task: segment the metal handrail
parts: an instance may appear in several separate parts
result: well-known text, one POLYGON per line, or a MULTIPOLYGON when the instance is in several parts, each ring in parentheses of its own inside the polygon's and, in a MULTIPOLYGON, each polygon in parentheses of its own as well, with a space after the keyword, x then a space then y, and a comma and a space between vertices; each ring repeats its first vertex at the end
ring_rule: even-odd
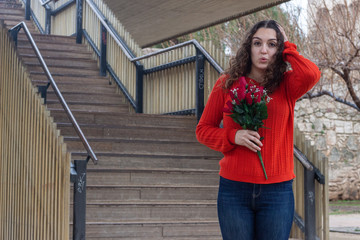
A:
POLYGON ((35 53, 38 58, 47 77, 55 93, 64 109, 72 124, 80 138, 84 146, 87 151, 88 155, 92 160, 94 164, 97 164, 98 160, 96 156, 83 133, 71 111, 61 93, 47 66, 30 32, 27 27, 25 22, 21 22, 15 26, 8 31, 18 31, 22 28, 23 28, 28 39, 35 53))
POLYGON ((54 0, 48 0, 44 2, 41 1, 43 0, 39 0, 42 6, 46 5, 52 1, 54 0))
POLYGON ((189 41, 178 44, 158 51, 145 55, 138 57, 132 57, 126 48, 123 44, 118 38, 113 31, 109 26, 108 23, 101 15, 98 11, 93 2, 89 0, 86 0, 90 7, 94 12, 100 21, 122 50, 129 61, 134 62, 141 60, 160 54, 167 52, 189 45, 193 44, 205 57, 210 64, 220 73, 224 72, 223 71, 221 67, 211 56, 201 45, 197 40, 193 39, 189 41))

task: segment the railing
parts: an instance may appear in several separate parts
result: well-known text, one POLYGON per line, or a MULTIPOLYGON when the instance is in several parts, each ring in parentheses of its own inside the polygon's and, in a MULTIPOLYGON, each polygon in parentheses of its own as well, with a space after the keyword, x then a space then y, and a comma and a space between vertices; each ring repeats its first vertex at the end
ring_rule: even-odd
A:
MULTIPOLYGON (((30 16, 32 17, 39 30, 42 34, 51 34, 52 31, 51 26, 52 26, 51 19, 53 17, 55 17, 73 5, 76 1, 77 0, 72 0, 68 1, 55 9, 55 11, 49 4, 54 0, 45 0, 47 1, 39 0, 21 0, 24 2, 25 6, 25 18, 26 20, 30 20, 30 16), (33 12, 31 6, 33 6, 36 10, 38 14, 37 14, 33 12), (45 11, 45 14, 39 14, 41 11, 45 11), (35 16, 37 15, 41 17, 41 19, 40 20, 35 16)), ((69 19, 68 15, 66 17, 69 19)), ((75 17, 72 19, 75 20, 75 17)), ((70 16, 70 20, 71 22, 71 18, 70 16)), ((60 26, 56 26, 54 27, 58 27, 60 26)))
MULTIPOLYGON (((74 165, 71 165, 70 175, 72 183, 74 181, 74 204, 73 211, 74 209, 73 233, 74 239, 85 239, 85 229, 86 189, 86 167, 89 160, 92 159, 93 163, 97 164, 98 160, 77 122, 66 102, 62 95, 45 62, 32 36, 25 23, 21 22, 9 30, 10 33, 15 43, 15 47, 17 44, 17 37, 20 30, 24 29, 25 34, 33 49, 49 81, 47 86, 40 88, 40 92, 42 88, 46 94, 46 88, 51 85, 53 90, 58 98, 74 128, 79 137, 83 144, 88 154, 87 159, 85 160, 74 160, 74 165)), ((44 93, 41 95, 46 96, 44 93)))
POLYGON ((299 229, 292 229, 292 237, 296 238, 315 239, 329 239, 329 213, 328 170, 328 160, 316 147, 311 145, 311 141, 305 138, 304 134, 296 127, 294 130, 294 156, 299 160, 294 162, 294 171, 296 176, 294 183, 295 207, 297 213, 294 220, 299 229))
POLYGON ((1 20, 0 23, 0 133, 0 240, 20 240, 39 239, 64 240, 69 238, 70 180, 69 176, 71 156, 67 151, 66 146, 61 135, 38 93, 31 80, 15 49, 14 44, 1 20))
MULTIPOLYGON (((115 32, 113 27, 108 22, 96 5, 90 0, 85 1, 95 14, 101 23, 101 46, 99 51, 85 30, 85 37, 91 44, 94 49, 98 54, 100 58, 100 72, 104 75, 108 69, 108 71, 122 90, 132 105, 136 110, 137 113, 143 113, 143 98, 144 92, 143 88, 144 84, 143 79, 145 74, 148 74, 183 65, 192 62, 196 62, 196 105, 195 109, 180 110, 176 113, 187 114, 195 113, 199 119, 202 113, 204 106, 204 96, 205 60, 207 60, 214 69, 220 74, 223 70, 219 65, 201 45, 196 40, 192 40, 140 57, 135 57, 118 34, 115 32), (106 52, 107 38, 106 40, 107 32, 121 49, 126 58, 131 62, 135 64, 136 72, 136 101, 123 85, 112 69, 106 61, 106 52), (183 59, 151 68, 146 70, 140 61, 154 56, 172 51, 176 49, 182 48, 189 45, 195 46, 196 52, 196 56, 183 59)), ((84 29, 77 28, 77 36, 81 35, 84 29)), ((82 12, 78 12, 76 16, 83 16, 82 12)), ((81 11, 83 8, 79 6, 78 10, 81 11)))
POLYGON ((17 44, 17 37, 19 30, 23 29, 35 53, 38 58, 45 73, 49 81, 47 86, 51 85, 54 91, 65 111, 73 126, 84 146, 88 154, 88 158, 91 158, 94 164, 97 164, 98 159, 89 144, 87 140, 77 122, 66 102, 62 95, 45 62, 32 36, 25 23, 21 22, 9 30, 13 38, 16 46, 17 44))

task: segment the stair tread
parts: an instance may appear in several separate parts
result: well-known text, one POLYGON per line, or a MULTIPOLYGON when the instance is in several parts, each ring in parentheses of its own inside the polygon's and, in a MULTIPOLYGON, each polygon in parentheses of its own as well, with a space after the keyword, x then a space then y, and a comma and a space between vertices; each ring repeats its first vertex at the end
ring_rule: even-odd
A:
POLYGON ((195 189, 200 188, 216 188, 219 186, 217 185, 191 185, 187 184, 181 185, 162 185, 158 184, 150 185, 136 185, 138 184, 130 185, 129 184, 123 185, 110 185, 112 186, 106 185, 101 185, 91 184, 87 184, 86 188, 121 188, 119 189, 126 188, 148 188, 146 189, 153 188, 191 188, 195 189))
POLYGON ((108 200, 110 201, 104 200, 102 201, 88 200, 86 204, 90 206, 91 205, 102 205, 106 206, 106 205, 127 206, 135 206, 133 207, 142 206, 150 206, 148 205, 155 206, 177 206, 198 205, 217 205, 216 200, 199 200, 195 201, 187 200, 171 200, 163 201, 165 200, 142 201, 144 200, 138 201, 133 200, 129 201, 119 200, 120 201, 108 200))
POLYGON ((186 168, 188 169, 180 168, 129 168, 119 167, 116 167, 112 168, 98 168, 100 169, 94 168, 88 168, 87 170, 89 173, 94 172, 175 172, 194 173, 200 173, 198 174, 205 173, 218 173, 218 170, 208 169, 194 169, 186 168))
MULTIPOLYGON (((196 119, 195 116, 189 116, 173 115, 169 115, 151 114, 142 114, 134 113, 122 114, 118 113, 120 114, 114 114, 120 116, 124 116, 134 118, 144 118, 148 119, 149 118, 169 120, 174 119, 186 120, 193 121, 195 125, 195 123, 196 119)), ((109 115, 106 113, 98 113, 98 115, 109 115)), ((77 110, 77 112, 83 112, 85 111, 77 110)), ((60 111, 61 112, 60 110, 56 110, 56 111, 60 111)))
MULTIPOLYGON (((144 143, 155 143, 170 144, 183 143, 187 143, 191 144, 198 141, 194 140, 196 139, 191 140, 183 139, 172 140, 168 139, 158 139, 154 138, 150 139, 146 138, 135 138, 119 136, 113 137, 95 137, 91 136, 86 139, 90 142, 123 142, 144 143)), ((64 140, 67 141, 81 141, 80 137, 76 136, 64 136, 64 140)))
POLYGON ((92 225, 99 225, 97 224, 104 225, 114 225, 133 224, 162 224, 160 225, 167 224, 210 224, 208 223, 218 224, 218 222, 217 218, 213 218, 214 219, 189 220, 179 219, 180 220, 173 219, 175 220, 165 220, 157 221, 151 220, 153 221, 147 220, 127 220, 121 221, 103 222, 101 221, 97 222, 91 221, 87 221, 87 224, 92 225))
MULTIPOLYGON (((93 103, 78 101, 68 101, 65 99, 67 104, 70 105, 86 105, 103 106, 111 106, 115 107, 122 106, 128 106, 128 104, 126 103, 105 103, 97 102, 93 103)), ((58 101, 49 99, 47 99, 46 104, 60 104, 59 99, 58 101)))
MULTIPOLYGON (((81 127, 88 128, 109 129, 107 128, 126 129, 134 129, 138 130, 138 129, 142 130, 153 129, 163 129, 163 127, 161 126, 135 126, 126 124, 122 125, 104 124, 94 124, 88 123, 90 124, 84 123, 80 123, 79 126, 81 127)), ((193 128, 184 127, 182 128, 177 128, 172 131, 185 131, 190 132, 195 134, 195 133, 193 128)), ((73 125, 71 123, 59 122, 57 124, 58 127, 73 127, 73 125)))
MULTIPOLYGON (((111 153, 107 152, 103 152, 97 151, 96 154, 99 157, 105 156, 112 157, 120 157, 118 156, 125 157, 135 157, 154 158, 178 158, 197 159, 201 158, 206 159, 215 159, 219 160, 219 155, 210 154, 206 155, 204 154, 200 157, 197 155, 183 155, 177 154, 179 155, 159 154, 152 154, 126 153, 119 153, 115 152, 111 153)), ((77 156, 84 156, 84 159, 87 155, 87 152, 83 151, 75 151, 71 153, 73 157, 73 158, 77 156)))

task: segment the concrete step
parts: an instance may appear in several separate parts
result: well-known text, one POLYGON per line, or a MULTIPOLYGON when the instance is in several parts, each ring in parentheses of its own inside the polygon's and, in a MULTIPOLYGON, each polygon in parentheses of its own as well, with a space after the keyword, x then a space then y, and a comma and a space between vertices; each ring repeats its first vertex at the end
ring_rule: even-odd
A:
MULTIPOLYGON (((86 221, 93 222, 106 222, 110 223, 120 221, 151 221, 182 220, 193 221, 205 219, 217 219, 217 213, 216 200, 213 201, 192 201, 174 202, 170 201, 166 202, 133 202, 135 201, 127 202, 123 202, 103 203, 99 204, 95 203, 87 202, 86 209, 86 221)), ((69 219, 73 219, 71 215, 69 219)))
POLYGON ((2 2, 0 6, 0 16, 3 15, 10 15, 25 16, 25 10, 21 8, 21 5, 12 3, 6 3, 2 2))
POLYGON ((86 231, 86 238, 95 240, 137 240, 141 239, 152 240, 161 240, 159 239, 172 240, 221 240, 220 228, 217 219, 205 219, 200 221, 178 221, 174 220, 172 221, 139 221, 117 222, 112 223, 98 222, 87 222, 86 231))
MULTIPOLYGON (((94 93, 90 94, 84 93, 76 93, 68 92, 62 91, 64 92, 61 92, 65 100, 71 102, 80 102, 78 103, 86 102, 90 104, 98 103, 107 104, 128 104, 124 96, 114 93, 102 94, 104 93, 94 93)), ((58 99, 54 92, 48 92, 47 95, 47 100, 50 101, 58 101, 58 99)), ((42 84, 40 85, 44 85, 46 84, 42 84)))
POLYGON ((218 171, 209 170, 171 169, 150 169, 145 169, 88 169, 88 175, 87 184, 92 185, 106 185, 111 186, 124 185, 196 185, 213 186, 219 183, 218 171))
MULTIPOLYGON (((74 111, 73 113, 75 117, 79 124, 90 124, 111 125, 118 126, 116 125, 139 126, 156 126, 161 126, 164 128, 191 128, 195 129, 197 122, 195 116, 171 116, 163 115, 141 114, 128 114, 96 113, 81 111, 74 111)), ((69 122, 68 118, 63 110, 55 110, 51 112, 51 116, 53 116, 56 122, 66 123, 69 122)))
POLYGON ((18 22, 18 23, 25 20, 27 25, 30 25, 31 27, 31 24, 29 24, 28 23, 25 19, 25 12, 22 13, 24 14, 13 14, 11 13, 11 9, 8 8, 6 9, 3 8, 3 12, 1 13, 0 14, 0 19, 3 20, 9 20, 18 22), (4 12, 5 10, 5 14, 4 12))
MULTIPOLYGON (((114 93, 103 94, 99 94, 93 93, 94 94, 82 93, 74 93, 64 92, 65 91, 61 92, 66 102, 82 103, 85 102, 89 104, 97 104, 95 103, 104 104, 124 104, 129 105, 124 96, 114 93)), ((49 101, 59 101, 57 96, 56 96, 54 92, 48 92, 46 97, 48 102, 49 101)), ((42 84, 40 85, 44 85, 46 84, 42 84)))
POLYGON ((0 0, 0 7, 3 9, 17 9, 22 8, 22 4, 19 3, 15 1, 11 1, 7 0, 6 1, 2 0, 1 2, 0 0))
MULTIPOLYGON (((69 61, 74 60, 88 59, 92 59, 92 55, 91 52, 81 51, 83 52, 76 52, 76 55, 74 52, 60 51, 54 51, 51 49, 41 49, 40 51, 44 59, 45 58, 56 58, 69 59, 69 61)), ((28 47, 23 47, 19 46, 19 50, 18 52, 20 57, 28 56, 32 57, 36 57, 36 56, 32 48, 28 47)))
MULTIPOLYGON (((104 125, 86 124, 81 124, 80 126, 82 130, 87 137, 108 138, 108 139, 117 138, 121 138, 127 140, 153 140, 155 139, 163 141, 176 141, 197 142, 194 130, 193 128, 173 129, 162 128, 161 126, 155 127, 121 126, 104 125)), ((63 136, 77 136, 77 135, 71 123, 58 123, 58 129, 60 129, 63 136)))
MULTIPOLYGON (((87 185, 86 190, 87 202, 96 203, 104 203, 118 201, 155 201, 193 201, 197 200, 202 201, 207 200, 216 201, 217 197, 218 185, 210 186, 203 186, 199 185, 197 186, 187 185, 179 186, 175 185, 171 186, 154 185, 150 186, 142 185, 119 185, 115 186, 99 185, 87 185)), ((71 202, 73 198, 71 194, 71 202)))
MULTIPOLYGON (((110 104, 96 103, 92 103, 92 104, 84 102, 80 102, 66 101, 67 104, 71 111, 76 110, 88 111, 97 112, 105 112, 124 113, 128 113, 129 111, 129 105, 127 104, 110 104)), ((48 109, 61 109, 64 107, 60 103, 59 101, 47 100, 46 104, 48 109)))
MULTIPOLYGON (((40 43, 52 43, 56 42, 56 44, 66 44, 64 45, 72 44, 76 44, 76 37, 69 36, 55 35, 46 35, 38 33, 35 33, 31 35, 35 41, 35 42, 40 43)), ((22 32, 20 32, 18 36, 18 40, 21 41, 27 41, 27 39, 26 35, 22 32)))
MULTIPOLYGON (((74 44, 64 44, 60 41, 55 41, 43 42, 39 41, 41 42, 36 42, 37 45, 40 51, 40 52, 44 50, 50 50, 56 52, 62 51, 66 52, 70 52, 74 54, 75 55, 79 52, 81 53, 89 51, 85 45, 73 43, 74 44)), ((18 42, 18 49, 22 49, 31 48, 31 44, 27 40, 23 40, 19 39, 18 42)))
MULTIPOLYGON (((186 142, 180 139, 171 141, 169 140, 145 140, 125 139, 120 136, 117 138, 93 138, 87 137, 87 140, 91 146, 94 151, 113 153, 126 154, 131 154, 135 153, 139 154, 143 154, 170 155, 176 155, 178 154, 184 156, 198 156, 200 157, 209 152, 208 148, 201 144, 194 141, 190 141, 186 142)), ((81 151, 84 149, 83 144, 78 137, 64 137, 64 141, 66 142, 68 151, 81 151)))
MULTIPOLYGON (((63 59, 45 58, 44 60, 46 64, 48 67, 71 68, 92 69, 97 69, 97 63, 95 60, 91 60, 73 61, 69 61, 69 59, 63 59)), ((23 56, 22 59, 23 63, 27 65, 28 66, 35 67, 39 67, 41 66, 40 62, 37 57, 27 57, 23 56)))
MULTIPOLYGON (((215 170, 217 173, 219 169, 219 161, 221 158, 221 154, 217 152, 209 150, 207 153, 200 157, 198 156, 187 156, 159 155, 151 154, 153 155, 130 154, 108 154, 97 152, 95 153, 99 159, 98 165, 88 164, 88 169, 109 169, 113 168, 118 169, 134 169, 138 168, 143 169, 171 169, 169 168, 178 169, 189 170, 193 169, 204 170, 215 170)), ((78 160, 86 159, 86 153, 73 152, 72 155, 73 160, 77 159, 78 160)))
MULTIPOLYGON (((114 86, 108 85, 86 85, 79 83, 80 84, 75 83, 71 84, 65 84, 57 83, 57 86, 61 93, 65 92, 66 93, 70 93, 89 94, 98 94, 99 92, 107 94, 115 94, 116 90, 114 86)), ((54 92, 51 86, 48 87, 47 93, 49 94, 54 92)))
MULTIPOLYGON (((84 77, 91 76, 98 76, 99 74, 99 70, 94 68, 88 68, 84 69, 80 68, 72 68, 57 66, 48 66, 50 73, 56 76, 56 75, 69 76, 80 76, 84 77)), ((44 73, 43 69, 40 65, 36 66, 29 65, 27 67, 30 74, 35 73, 44 73)))
MULTIPOLYGON (((29 30, 31 34, 39 32, 37 28, 38 27, 35 27, 31 20, 24 20, 25 14, 24 12, 22 16, 19 15, 19 19, 16 19, 15 17, 8 19, 4 19, 4 24, 7 29, 10 29, 21 22, 25 22, 27 27, 29 30)), ((24 33, 24 29, 20 30, 20 33, 24 33)), ((1 16, 0 19, 2 19, 1 16)), ((16 16, 18 16, 17 14, 16 16)))
MULTIPOLYGON (((86 78, 82 77, 65 76, 58 74, 53 74, 53 77, 56 83, 69 84, 86 84, 105 85, 110 86, 108 77, 100 76, 99 74, 95 76, 87 76, 86 78)), ((33 73, 29 76, 31 76, 32 82, 48 82, 48 80, 47 76, 43 73, 33 73)), ((102 93, 97 93, 100 94, 102 93)))

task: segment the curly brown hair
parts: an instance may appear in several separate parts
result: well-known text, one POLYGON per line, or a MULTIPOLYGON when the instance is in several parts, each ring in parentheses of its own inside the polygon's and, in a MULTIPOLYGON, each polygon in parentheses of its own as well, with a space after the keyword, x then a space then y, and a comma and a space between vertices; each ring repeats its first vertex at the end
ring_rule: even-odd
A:
POLYGON ((250 73, 252 64, 251 57, 251 49, 252 39, 255 33, 261 28, 270 28, 275 30, 277 39, 277 52, 275 53, 274 60, 267 68, 265 72, 264 87, 270 92, 272 92, 278 87, 282 80, 284 72, 287 70, 287 63, 283 60, 282 53, 284 49, 284 37, 278 27, 278 23, 273 20, 265 20, 257 23, 248 31, 245 37, 241 46, 234 57, 230 61, 230 65, 228 69, 223 73, 229 76, 224 83, 224 89, 229 89, 234 82, 238 80, 242 76, 246 76, 250 73))

